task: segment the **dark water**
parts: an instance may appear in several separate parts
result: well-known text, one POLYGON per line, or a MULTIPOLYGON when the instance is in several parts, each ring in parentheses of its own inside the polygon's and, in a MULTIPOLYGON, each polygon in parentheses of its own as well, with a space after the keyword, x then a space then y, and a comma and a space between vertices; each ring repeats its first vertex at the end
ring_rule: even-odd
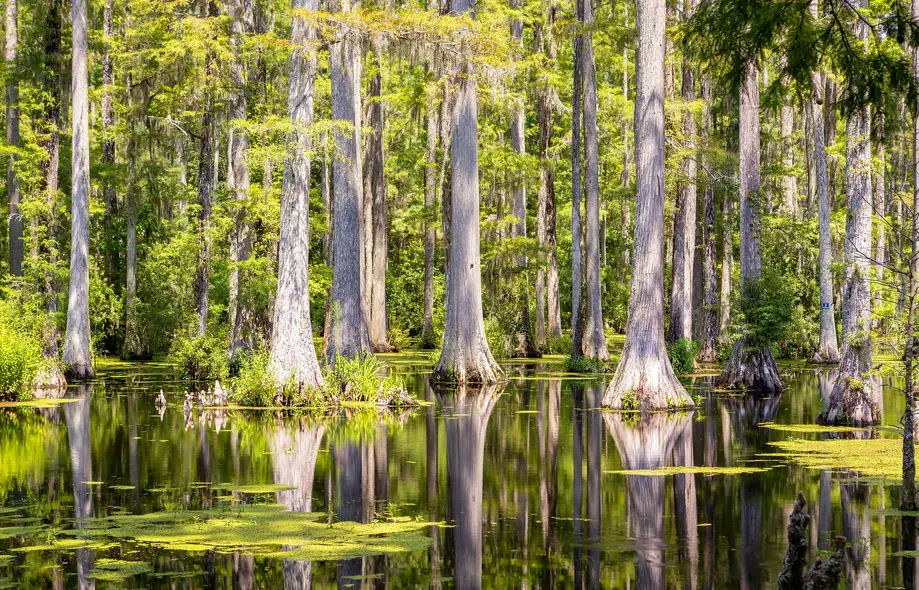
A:
MULTIPOLYGON (((788 391, 772 398, 741 398, 711 391, 710 378, 698 377, 687 382, 702 402, 697 411, 633 422, 617 414, 598 411, 604 383, 561 377, 557 363, 507 364, 508 384, 487 391, 434 391, 412 357, 390 356, 386 363, 405 375, 411 393, 432 403, 409 416, 349 423, 235 410, 183 418, 181 392, 187 385, 173 380, 166 368, 155 365, 110 365, 95 383, 70 390, 79 401, 49 408, 0 407, 0 527, 46 525, 39 534, 5 535, 0 542, 0 587, 252 588, 363 587, 509 588, 774 588, 785 550, 785 528, 796 491, 804 490, 813 519, 811 560, 839 533, 852 541, 846 575, 848 588, 903 587, 899 517, 885 516, 883 508, 897 506, 899 488, 786 464, 760 454, 774 451, 767 442, 784 438, 829 436, 767 430, 758 423, 812 424, 832 383, 830 374, 789 367, 788 391), (428 528, 432 541, 428 550, 339 561, 304 563, 250 556, 242 552, 189 552, 122 542, 100 548, 25 550, 75 526, 84 517, 271 501, 299 511, 364 522, 396 513, 450 526, 428 528), (772 467, 767 472, 730 475, 627 476, 609 471, 676 465, 772 467), (145 562, 150 571, 115 581, 93 580, 94 565, 107 558, 145 562), (216 484, 288 484, 295 490, 253 496, 219 491, 216 484), (162 387, 171 403, 161 417, 155 409, 154 398, 162 387)), ((904 406, 890 382, 885 389, 885 423, 896 424, 904 406)))

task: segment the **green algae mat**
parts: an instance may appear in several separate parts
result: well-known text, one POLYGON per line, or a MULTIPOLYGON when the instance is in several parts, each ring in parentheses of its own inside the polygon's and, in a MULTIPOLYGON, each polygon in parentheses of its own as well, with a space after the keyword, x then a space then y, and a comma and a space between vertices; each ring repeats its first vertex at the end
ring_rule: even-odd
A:
POLYGON ((896 483, 902 481, 902 438, 852 439, 809 440, 795 439, 770 442, 771 446, 779 449, 779 453, 766 454, 766 456, 783 457, 790 461, 810 469, 837 471, 849 471, 864 478, 896 483))
POLYGON ((304 513, 288 512, 280 505, 254 505, 222 510, 185 510, 133 515, 122 514, 82 521, 83 528, 65 531, 61 534, 91 539, 122 541, 131 541, 171 550, 232 552, 237 551, 263 556, 309 561, 339 560, 374 555, 426 550, 431 542, 427 530, 433 523, 401 517, 365 524, 341 521, 329 524, 325 513, 304 513))

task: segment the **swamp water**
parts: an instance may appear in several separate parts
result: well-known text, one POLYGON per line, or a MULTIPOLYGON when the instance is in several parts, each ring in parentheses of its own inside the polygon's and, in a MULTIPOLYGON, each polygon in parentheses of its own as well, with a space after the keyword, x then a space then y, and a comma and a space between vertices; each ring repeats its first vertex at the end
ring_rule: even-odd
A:
POLYGON ((845 577, 849 588, 904 587, 899 518, 896 514, 899 445, 895 428, 904 406, 898 389, 885 383, 885 428, 853 432, 815 432, 810 428, 832 386, 832 374, 805 367, 784 366, 788 390, 773 398, 739 397, 712 390, 710 374, 686 379, 700 406, 693 412, 654 415, 640 423, 630 416, 598 410, 605 382, 561 373, 561 359, 504 364, 508 383, 485 391, 434 390, 427 384, 428 361, 411 355, 381 355, 385 366, 402 374, 411 394, 427 403, 412 413, 381 417, 374 411, 352 409, 322 419, 251 410, 197 410, 188 421, 183 414, 183 388, 167 365, 100 362, 97 381, 69 389, 66 400, 0 407, 0 588, 430 588, 773 588, 784 557, 786 527, 797 490, 803 490, 809 503, 812 562, 838 533, 850 539, 845 577), (827 441, 827 456, 792 440, 827 441), (169 406, 160 415, 153 401, 162 388, 169 406), (853 462, 871 473, 870 478, 839 467, 853 462), (623 470, 662 470, 653 475, 624 475, 623 470), (873 448, 858 451, 865 437, 873 448))

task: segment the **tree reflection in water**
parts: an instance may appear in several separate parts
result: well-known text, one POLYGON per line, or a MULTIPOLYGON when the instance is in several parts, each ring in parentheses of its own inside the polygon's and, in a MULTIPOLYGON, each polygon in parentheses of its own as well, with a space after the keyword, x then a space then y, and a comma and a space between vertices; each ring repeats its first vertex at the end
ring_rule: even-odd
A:
MULTIPOLYGON (((274 483, 278 485, 292 486, 294 489, 279 491, 276 495, 277 502, 291 512, 312 513, 312 499, 315 467, 325 428, 304 418, 288 421, 278 419, 269 440, 273 462, 274 483)), ((312 586, 312 562, 287 559, 283 560, 284 590, 308 589, 312 586)))
MULTIPOLYGON (((74 527, 78 530, 84 528, 84 520, 94 516, 94 510, 92 490, 92 462, 90 433, 91 429, 90 416, 93 384, 80 384, 75 395, 79 401, 62 404, 67 425, 74 493, 76 523, 74 527)), ((95 589, 93 574, 95 558, 93 548, 81 548, 76 550, 77 571, 79 588, 82 590, 95 589)))
MULTIPOLYGON (((627 510, 630 534, 635 546, 635 565, 636 585, 639 590, 663 589, 665 580, 665 568, 664 513, 666 478, 661 476, 636 476, 626 476, 627 510)), ((691 439, 693 412, 683 413, 657 413, 640 415, 605 412, 602 416, 619 452, 624 469, 655 469, 667 466, 676 445, 684 435, 691 439)), ((687 517, 689 510, 684 506, 683 517, 687 517)), ((683 523, 682 527, 687 528, 689 523, 683 523)), ((695 505, 694 496, 691 503, 695 505)))
POLYGON ((489 419, 501 392, 495 385, 480 388, 462 384, 457 390, 436 389, 445 422, 447 450, 447 470, 451 487, 450 492, 454 524, 453 533, 455 554, 455 587, 459 589, 477 589, 482 587, 482 524, 483 467, 486 432, 489 419))

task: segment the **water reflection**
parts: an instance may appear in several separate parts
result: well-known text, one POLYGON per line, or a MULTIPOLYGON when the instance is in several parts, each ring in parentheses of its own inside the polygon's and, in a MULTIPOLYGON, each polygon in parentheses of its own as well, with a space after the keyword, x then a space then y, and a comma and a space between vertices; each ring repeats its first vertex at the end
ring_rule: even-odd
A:
MULTIPOLYGON (((312 513, 312 502, 315 468, 325 429, 321 426, 303 418, 287 422, 282 419, 277 419, 269 439, 273 463, 274 483, 278 485, 290 486, 294 489, 280 491, 276 493, 277 503, 282 505, 290 512, 312 513)), ((309 589, 312 584, 312 562, 286 559, 283 562, 284 590, 309 589)))
POLYGON ((461 589, 474 589, 482 587, 483 467, 487 425, 501 392, 495 385, 479 389, 471 386, 461 386, 454 391, 439 388, 436 392, 445 418, 447 470, 449 480, 452 514, 455 525, 452 530, 455 555, 455 586, 461 589))
MULTIPOLYGON (((93 388, 93 384, 83 384, 75 391, 78 401, 65 403, 63 408, 68 434, 75 507, 76 529, 84 528, 85 520, 94 516, 92 481, 92 457, 90 436, 91 424, 90 410, 93 388)), ((93 548, 78 548, 76 552, 78 583, 81 590, 96 588, 93 573, 95 559, 93 548)))

